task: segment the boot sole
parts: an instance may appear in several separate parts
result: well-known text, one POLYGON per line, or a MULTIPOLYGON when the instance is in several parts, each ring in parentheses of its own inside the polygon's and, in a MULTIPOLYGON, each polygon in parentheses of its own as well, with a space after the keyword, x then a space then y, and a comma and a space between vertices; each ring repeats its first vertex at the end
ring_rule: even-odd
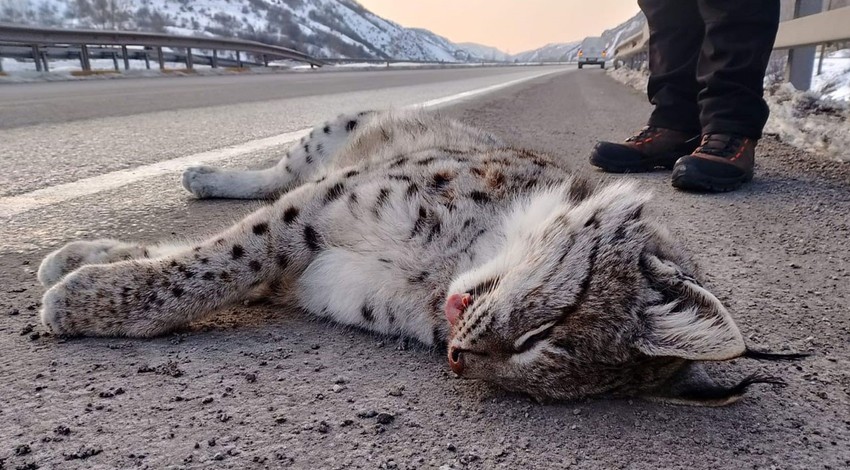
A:
POLYGON ((674 168, 671 178, 672 186, 681 190, 699 192, 712 192, 717 193, 735 191, 753 179, 753 174, 746 174, 739 177, 731 178, 720 178, 711 176, 700 172, 694 168, 685 166, 674 168))
POLYGON ((596 154, 594 154, 589 158, 590 164, 606 172, 613 173, 643 173, 657 171, 670 170, 674 167, 676 160, 683 154, 677 153, 670 156, 657 159, 653 161, 642 162, 634 165, 622 165, 621 162, 607 161, 596 154))

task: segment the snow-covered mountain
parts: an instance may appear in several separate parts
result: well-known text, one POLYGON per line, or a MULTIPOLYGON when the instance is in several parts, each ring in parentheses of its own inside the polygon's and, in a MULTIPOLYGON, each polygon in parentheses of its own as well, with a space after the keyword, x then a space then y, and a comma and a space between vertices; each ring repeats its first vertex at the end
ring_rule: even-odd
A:
MULTIPOLYGON (((573 61, 577 60, 577 55, 582 41, 573 41, 575 42, 549 44, 541 48, 516 54, 511 58, 521 62, 530 62, 573 61)), ((646 21, 643 13, 638 13, 634 17, 623 23, 613 28, 604 31, 599 35, 605 40, 608 50, 612 51, 620 42, 636 33, 642 28, 646 21)))
POLYGON ((477 56, 487 61, 512 61, 514 57, 494 47, 489 46, 476 43, 467 42, 465 43, 458 43, 459 46, 470 52, 473 56, 477 56))
POLYGON ((560 43, 553 43, 534 50, 527 51, 514 55, 511 59, 521 62, 560 62, 574 60, 580 45, 580 42, 560 43))
POLYGON ((403 27, 372 13, 354 0, 0 0, 0 21, 64 27, 158 31, 180 34, 237 37, 290 47, 318 57, 333 58, 388 58, 409 60, 444 61, 481 60, 477 55, 450 41, 429 31, 403 27))

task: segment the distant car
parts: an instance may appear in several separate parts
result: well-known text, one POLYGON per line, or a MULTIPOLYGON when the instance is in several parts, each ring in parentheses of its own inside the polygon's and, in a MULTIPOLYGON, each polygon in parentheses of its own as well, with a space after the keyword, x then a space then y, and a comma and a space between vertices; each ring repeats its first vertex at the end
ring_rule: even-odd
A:
POLYGON ((599 37, 587 37, 582 43, 578 53, 578 68, 580 69, 587 64, 600 65, 604 70, 607 53, 606 44, 603 38, 599 37))

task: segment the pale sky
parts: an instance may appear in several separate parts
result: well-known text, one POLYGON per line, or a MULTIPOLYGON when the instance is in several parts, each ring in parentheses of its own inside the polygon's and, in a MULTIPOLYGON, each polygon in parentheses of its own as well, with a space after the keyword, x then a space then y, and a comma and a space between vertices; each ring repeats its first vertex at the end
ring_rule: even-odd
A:
POLYGON ((506 52, 515 53, 540 47, 548 43, 580 40, 585 37, 598 35, 604 30, 615 26, 628 19, 639 11, 636 0, 358 0, 362 5, 376 14, 407 27, 426 28, 455 42, 474 42, 496 47, 506 52))

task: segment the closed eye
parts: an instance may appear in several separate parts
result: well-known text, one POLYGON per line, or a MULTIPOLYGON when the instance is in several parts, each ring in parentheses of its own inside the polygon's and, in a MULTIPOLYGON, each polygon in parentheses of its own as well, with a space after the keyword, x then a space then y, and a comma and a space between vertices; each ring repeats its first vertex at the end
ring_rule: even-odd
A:
POLYGON ((537 343, 549 336, 553 327, 558 323, 553 321, 544 324, 527 332, 518 338, 513 344, 515 352, 520 353, 527 351, 537 343))

